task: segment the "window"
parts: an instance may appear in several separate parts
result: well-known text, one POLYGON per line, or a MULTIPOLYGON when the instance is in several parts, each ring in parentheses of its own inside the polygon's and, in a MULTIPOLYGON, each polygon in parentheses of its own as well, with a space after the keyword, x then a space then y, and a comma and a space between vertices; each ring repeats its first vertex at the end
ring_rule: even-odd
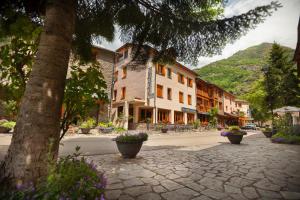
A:
POLYGON ((167 70, 167 75, 169 79, 172 79, 172 71, 169 67, 167 70))
POLYGON ((125 99, 126 93, 126 87, 122 87, 122 90, 121 99, 125 99))
POLYGON ((228 106, 226 106, 226 112, 228 110, 228 106))
POLYGON ((188 79, 188 87, 193 87, 193 79, 189 78, 188 79))
POLYGON ((118 80, 118 71, 115 71, 114 74, 114 81, 117 82, 118 80))
POLYGON ((113 99, 115 102, 117 98, 117 90, 114 90, 114 94, 113 99))
POLYGON ((178 73, 178 82, 184 84, 184 76, 182 74, 178 73))
POLYGON ((183 112, 174 111, 174 123, 179 124, 183 124, 184 122, 183 112))
POLYGON ((168 97, 167 95, 168 99, 168 100, 172 100, 172 89, 170 88, 167 89, 167 93, 168 97))
POLYGON ((125 65, 122 70, 123 73, 122 78, 123 79, 125 79, 127 75, 127 67, 125 65))
POLYGON ((118 117, 121 117, 119 116, 123 115, 123 106, 119 106, 117 110, 118 117))
POLYGON ((183 92, 179 92, 179 103, 184 103, 184 101, 183 92))
POLYGON ((157 117, 158 123, 168 123, 169 121, 169 112, 170 114, 169 110, 158 109, 158 115, 157 117))
POLYGON ((188 105, 192 105, 192 99, 191 95, 188 95, 188 105))
POLYGON ((157 72, 156 73, 161 75, 164 76, 165 76, 165 67, 162 65, 158 64, 157 67, 157 72))
POLYGON ((194 121, 194 114, 192 113, 187 113, 187 122, 189 123, 193 123, 194 121))
POLYGON ((223 107, 222 102, 219 102, 219 110, 223 110, 223 107))
POLYGON ((128 56, 128 50, 125 50, 124 53, 124 58, 125 60, 128 56))
POLYGON ((163 86, 161 85, 157 85, 157 97, 162 98, 163 98, 163 86))
POLYGON ((152 109, 140 109, 139 119, 139 123, 140 122, 144 123, 148 121, 146 120, 150 120, 151 123, 152 121, 152 109))

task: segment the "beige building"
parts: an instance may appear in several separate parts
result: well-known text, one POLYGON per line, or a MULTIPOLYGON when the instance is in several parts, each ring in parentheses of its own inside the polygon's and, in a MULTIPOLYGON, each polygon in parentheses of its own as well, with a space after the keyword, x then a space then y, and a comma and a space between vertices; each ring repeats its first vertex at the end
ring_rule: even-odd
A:
POLYGON ((125 128, 134 129, 145 125, 147 121, 153 124, 159 123, 182 124, 192 123, 196 118, 196 90, 195 79, 198 74, 177 62, 171 65, 166 65, 156 64, 152 62, 152 55, 156 52, 152 48, 147 54, 146 62, 141 64, 132 64, 133 50, 135 49, 131 44, 126 44, 117 50, 118 55, 114 69, 114 82, 112 108, 111 116, 114 123, 125 128))

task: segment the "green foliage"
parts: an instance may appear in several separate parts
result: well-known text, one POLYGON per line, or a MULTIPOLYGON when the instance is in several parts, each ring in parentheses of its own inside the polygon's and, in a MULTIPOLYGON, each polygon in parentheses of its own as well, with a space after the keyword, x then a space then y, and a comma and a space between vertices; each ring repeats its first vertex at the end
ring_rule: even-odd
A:
POLYGON ((247 100, 250 104, 251 114, 255 121, 258 121, 262 123, 270 119, 271 115, 267 107, 265 100, 266 96, 266 92, 263 83, 264 85, 264 78, 259 78, 258 80, 253 83, 248 93, 245 94, 241 96, 241 98, 247 100))
POLYGON ((0 123, 0 126, 11 129, 15 127, 16 123, 17 122, 11 121, 6 122, 0 123))
POLYGON ((96 121, 92 118, 88 118, 87 120, 82 122, 80 126, 80 128, 93 128, 95 125, 96 121))
POLYGON ((296 67, 293 63, 288 56, 288 52, 278 44, 274 43, 271 51, 269 56, 268 63, 263 69, 264 75, 264 87, 266 92, 265 101, 268 109, 272 110, 279 107, 286 106, 298 106, 300 101, 300 86, 299 88, 300 81, 296 74, 296 67))
POLYGON ((137 134, 135 133, 127 133, 117 136, 114 140, 118 142, 130 143, 141 142, 147 141, 148 137, 148 134, 141 132, 137 134))
POLYGON ((193 123, 193 125, 194 129, 198 129, 199 128, 201 123, 199 119, 196 119, 193 123))
POLYGON ((89 162, 83 157, 79 158, 78 147, 77 152, 72 155, 69 155, 63 158, 60 158, 57 163, 52 161, 49 165, 49 173, 45 181, 40 181, 35 185, 31 184, 27 185, 18 185, 17 190, 11 192, 6 190, 4 193, 0 192, 0 198, 5 196, 5 199, 17 200, 30 199, 41 199, 45 200, 60 199, 102 199, 104 195, 104 191, 106 186, 106 179, 104 176, 104 174, 97 171, 96 166, 93 162, 89 162))
POLYGON ((111 122, 99 122, 98 125, 100 127, 106 128, 111 127, 113 127, 113 123, 111 122))
MULTIPOLYGON (((226 59, 220 60, 205 66, 196 70, 200 77, 223 88, 227 91, 231 92, 238 96, 251 93, 251 89, 256 81, 264 74, 260 71, 265 64, 270 52, 272 47, 272 43, 262 43, 262 44, 245 49, 238 52, 226 59)), ((291 59, 293 55, 293 50, 287 47, 283 47, 287 52, 287 53, 291 59)))
MULTIPOLYGON (((261 22, 275 10, 282 6, 276 2, 272 2, 268 5, 258 7, 246 13, 228 18, 224 18, 223 13, 225 2, 222 0, 200 1, 184 1, 178 0, 157 2, 156 0, 127 1, 119 0, 112 1, 108 0, 100 0, 98 1, 78 1, 76 9, 75 30, 72 44, 74 52, 80 56, 83 60, 87 60, 91 58, 91 41, 95 40, 100 41, 104 38, 109 41, 113 40, 115 33, 115 26, 117 25, 121 33, 121 40, 125 42, 129 42, 137 44, 148 44, 160 50, 157 61, 163 56, 170 56, 169 52, 175 53, 179 59, 191 63, 196 61, 200 55, 205 56, 213 55, 219 53, 227 43, 237 39, 261 22), (175 51, 169 51, 171 47, 175 51)), ((34 16, 35 20, 44 13, 47 1, 37 1, 33 3, 28 3, 21 1, 4 0, 1 4, 0 9, 2 19, 11 18, 4 10, 12 9, 17 13, 26 11, 25 13, 30 17, 34 16)), ((12 21, 3 19, 3 22, 6 26, 12 21)))
POLYGON ((293 132, 293 130, 292 117, 290 113, 288 113, 282 116, 279 116, 275 117, 273 123, 273 127, 277 129, 278 132, 282 132, 288 134, 292 134, 293 132))
POLYGON ((61 122, 61 128, 63 131, 63 135, 60 137, 62 138, 64 134, 68 129, 70 125, 80 117, 82 119, 86 118, 90 109, 94 107, 97 100, 107 101, 106 86, 105 81, 101 72, 101 67, 99 63, 91 63, 84 67, 78 63, 74 63, 71 67, 71 75, 66 81, 65 91, 63 105, 65 109, 63 115, 61 122))
POLYGON ((283 132, 280 132, 276 133, 276 134, 272 136, 272 141, 278 143, 283 143, 296 144, 300 144, 300 137, 299 135, 295 135, 287 134, 283 132))
POLYGON ((120 133, 126 131, 126 129, 122 127, 115 127, 114 130, 115 131, 118 133, 120 133))
POLYGON ((238 126, 229 126, 228 130, 231 131, 239 131, 240 129, 240 127, 238 126))
POLYGON ((208 113, 209 115, 209 124, 210 126, 215 128, 217 125, 217 121, 218 109, 214 107, 215 108, 210 109, 208 113))

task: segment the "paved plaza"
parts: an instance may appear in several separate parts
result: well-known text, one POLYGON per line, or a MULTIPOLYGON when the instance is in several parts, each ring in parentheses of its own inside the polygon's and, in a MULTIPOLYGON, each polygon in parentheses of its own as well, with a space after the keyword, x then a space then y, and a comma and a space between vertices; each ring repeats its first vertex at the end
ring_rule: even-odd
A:
POLYGON ((184 200, 235 199, 239 200, 248 199, 300 199, 300 145, 295 145, 273 144, 261 134, 257 134, 244 138, 241 145, 234 145, 224 142, 219 145, 207 149, 187 148, 182 148, 164 149, 148 151, 142 151, 136 159, 123 159, 117 154, 89 156, 88 159, 92 160, 98 165, 98 169, 105 172, 108 179, 108 183, 106 195, 107 199, 111 200, 115 199, 128 200, 136 199, 141 200, 157 200, 161 199, 172 200, 184 200))

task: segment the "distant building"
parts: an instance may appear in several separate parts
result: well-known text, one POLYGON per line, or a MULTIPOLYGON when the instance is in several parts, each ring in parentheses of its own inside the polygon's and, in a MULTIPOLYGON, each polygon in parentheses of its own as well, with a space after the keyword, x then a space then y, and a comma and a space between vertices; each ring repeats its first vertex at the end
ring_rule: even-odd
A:
POLYGON ((194 122, 196 118, 196 86, 195 81, 197 74, 188 68, 177 62, 171 65, 166 65, 154 63, 152 61, 153 56, 156 51, 152 48, 145 63, 133 66, 130 64, 136 47, 130 44, 126 44, 117 50, 118 58, 114 70, 114 83, 112 107, 112 113, 111 118, 115 124, 123 126, 130 129, 141 128, 145 127, 146 122, 155 123, 186 124, 194 122))

